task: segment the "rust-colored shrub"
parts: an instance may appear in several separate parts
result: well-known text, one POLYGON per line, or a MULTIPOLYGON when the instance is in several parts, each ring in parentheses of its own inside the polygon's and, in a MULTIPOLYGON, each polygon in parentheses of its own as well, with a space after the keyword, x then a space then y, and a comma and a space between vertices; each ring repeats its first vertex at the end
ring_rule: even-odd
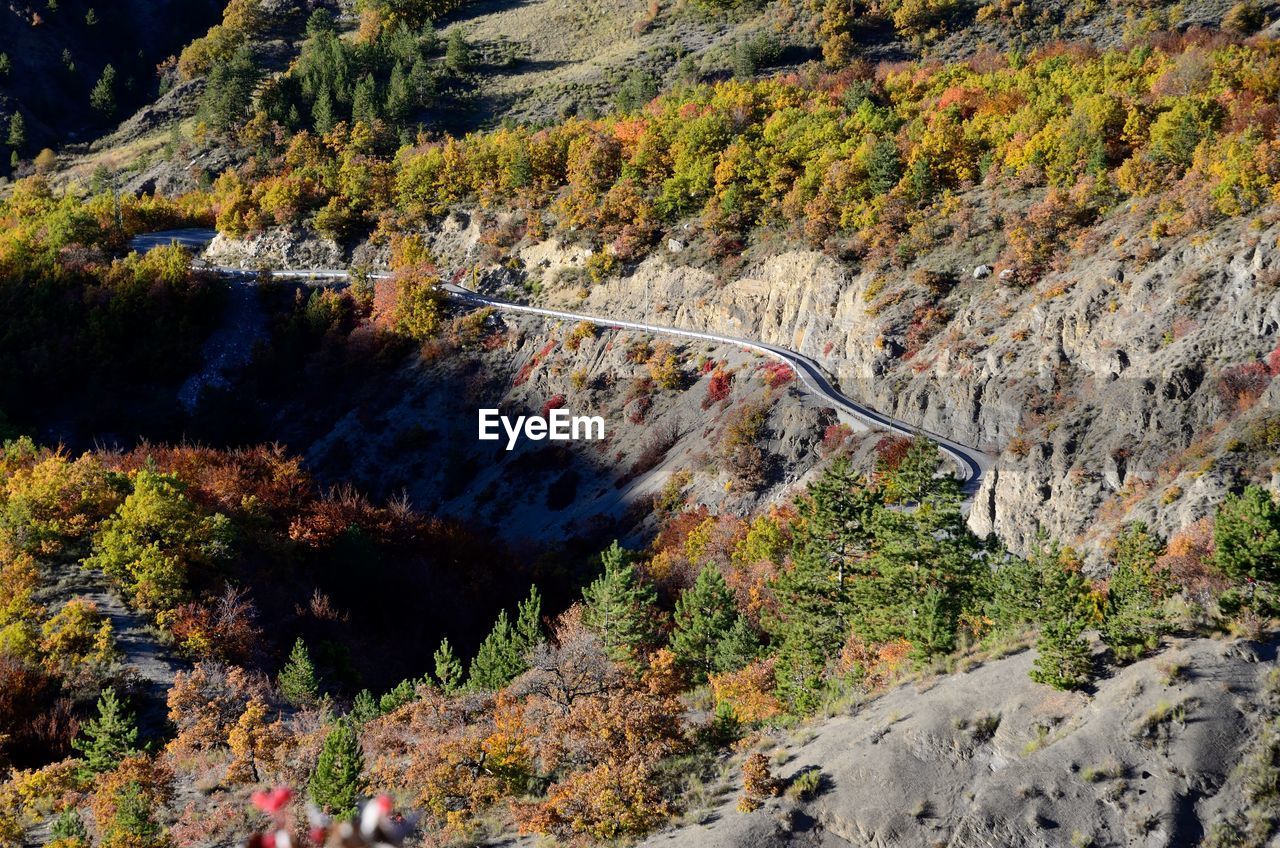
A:
POLYGON ((783 712, 783 705, 775 695, 776 681, 774 670, 776 658, 770 657, 755 661, 736 671, 710 676, 710 684, 717 706, 726 705, 731 708, 738 721, 745 723, 762 722, 779 715, 783 712))

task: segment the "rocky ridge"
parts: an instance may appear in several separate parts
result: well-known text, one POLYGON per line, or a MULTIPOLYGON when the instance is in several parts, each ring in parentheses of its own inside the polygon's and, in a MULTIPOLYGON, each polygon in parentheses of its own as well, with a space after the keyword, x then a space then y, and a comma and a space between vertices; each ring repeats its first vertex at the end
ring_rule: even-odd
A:
MULTIPOLYGON (((1039 528, 1095 553, 1117 522, 1142 518, 1166 535, 1207 514, 1226 492, 1250 479, 1272 484, 1277 469, 1271 424, 1280 408, 1280 380, 1248 404, 1223 394, 1222 370, 1260 361, 1276 348, 1280 326, 1280 225, 1265 219, 1227 222, 1197 235, 1151 243, 1121 214, 1089 235, 1094 249, 1075 253, 1035 284, 1023 285, 995 274, 976 280, 971 269, 996 263, 1002 245, 994 237, 953 243, 928 256, 929 269, 951 281, 941 304, 951 317, 931 338, 909 350, 920 269, 896 270, 846 263, 818 251, 789 249, 756 256, 728 278, 687 258, 678 239, 612 279, 584 286, 582 269, 591 251, 553 239, 513 247, 518 272, 492 258, 481 239, 485 226, 501 225, 505 217, 458 210, 423 233, 446 275, 469 271, 468 284, 509 297, 530 297, 554 307, 594 315, 630 318, 763 340, 795 349, 824 364, 845 392, 888 414, 1000 456, 978 495, 969 523, 978 534, 995 533, 1014 550, 1025 550, 1039 528)), ((225 264, 321 267, 349 262, 337 245, 303 232, 271 232, 249 242, 215 241, 207 258, 225 264)), ((386 264, 385 248, 361 244, 354 260, 370 268, 386 264)))

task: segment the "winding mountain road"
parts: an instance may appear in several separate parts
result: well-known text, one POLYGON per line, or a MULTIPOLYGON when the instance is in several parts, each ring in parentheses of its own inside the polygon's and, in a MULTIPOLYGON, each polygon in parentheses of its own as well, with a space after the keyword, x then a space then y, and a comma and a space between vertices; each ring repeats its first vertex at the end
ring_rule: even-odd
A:
MULTIPOLYGON (((744 347, 786 363, 793 369, 807 390, 838 410, 864 425, 911 437, 923 435, 937 443, 940 449, 955 465, 967 499, 971 499, 981 483, 981 479, 994 463, 993 456, 930 431, 890 417, 842 394, 816 361, 793 350, 764 342, 714 333, 641 322, 630 321, 514 303, 495 298, 452 284, 446 284, 441 287, 452 298, 463 303, 572 321, 586 321, 597 325, 744 347)), ((175 230, 139 236, 130 243, 131 248, 144 251, 153 247, 176 242, 198 252, 216 235, 213 230, 175 230)), ((346 269, 298 269, 272 271, 274 278, 299 280, 327 284, 349 281, 351 275, 346 269)), ((245 269, 211 265, 207 270, 247 282, 253 274, 245 269)), ((372 278, 387 278, 387 274, 372 274, 372 278)))

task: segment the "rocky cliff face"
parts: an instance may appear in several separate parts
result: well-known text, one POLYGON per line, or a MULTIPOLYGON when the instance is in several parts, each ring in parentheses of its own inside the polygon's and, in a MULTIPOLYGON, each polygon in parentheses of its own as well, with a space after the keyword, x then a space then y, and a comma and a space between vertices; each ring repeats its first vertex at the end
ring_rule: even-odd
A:
MULTIPOLYGON (((1025 549, 1040 524, 1049 533, 1093 548, 1117 520, 1144 519, 1166 534, 1207 513, 1228 489, 1251 477, 1269 482, 1277 461, 1272 419, 1280 405, 1280 381, 1253 398, 1234 395, 1224 374, 1242 366, 1257 372, 1261 360, 1276 348, 1280 316, 1276 241, 1280 227, 1256 222, 1223 225, 1211 232, 1154 247, 1145 239, 1102 241, 1032 286, 1005 283, 995 275, 976 281, 970 271, 986 258, 981 250, 949 252, 940 271, 956 283, 940 302, 950 319, 924 344, 913 341, 918 272, 871 270, 838 262, 820 253, 791 251, 762 259, 723 284, 708 270, 680 266, 667 255, 652 256, 623 277, 590 287, 584 299, 578 289, 550 287, 548 300, 589 313, 640 317, 756 338, 792 347, 823 363, 847 393, 910 423, 999 455, 970 515, 971 526, 982 535, 993 531, 1015 549, 1025 549)), ((556 262, 573 261, 560 255, 541 270, 554 281, 556 262)))
MULTIPOLYGON (((1208 513, 1228 490, 1248 480, 1271 482, 1280 452, 1280 389, 1265 358, 1276 348, 1280 321, 1279 225, 1264 219, 1229 222, 1191 237, 1153 242, 1122 214, 1098 227, 1049 273, 1032 285, 998 272, 976 279, 972 269, 995 260, 1002 246, 994 236, 954 242, 906 270, 843 262, 822 253, 795 249, 749 257, 741 270, 729 275, 698 265, 675 240, 619 276, 586 285, 582 268, 591 251, 553 239, 514 246, 515 263, 499 263, 481 240, 484 229, 503 224, 503 217, 458 211, 424 233, 447 276, 466 271, 465 282, 512 298, 528 297, 578 313, 636 319, 763 340, 796 349, 823 364, 846 393, 907 422, 999 456, 971 511, 970 524, 979 534, 995 533, 1014 550, 1025 550, 1039 528, 1095 553, 1119 521, 1142 519, 1166 535, 1208 513)), ((249 242, 216 241, 210 257, 234 264, 327 265, 346 262, 337 246, 304 234, 274 234, 249 242)), ((365 244, 353 260, 373 268, 386 261, 385 251, 365 244)))

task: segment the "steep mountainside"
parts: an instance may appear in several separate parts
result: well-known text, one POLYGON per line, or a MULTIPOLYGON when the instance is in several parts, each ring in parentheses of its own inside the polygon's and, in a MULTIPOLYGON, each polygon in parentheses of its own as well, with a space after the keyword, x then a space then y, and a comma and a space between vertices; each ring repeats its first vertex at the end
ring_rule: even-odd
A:
MULTIPOLYGON (((156 97, 158 82, 155 67, 219 19, 223 4, 217 0, 114 0, 102 4, 87 0, 59 0, 53 3, 15 0, 0 8, 0 52, 8 57, 9 73, 0 75, 0 113, 4 118, 5 139, 12 114, 21 113, 26 124, 26 143, 17 151, 22 158, 30 158, 41 148, 89 138, 156 97), (91 108, 90 95, 109 64, 115 72, 105 89, 111 96, 110 108, 91 108)), ((8 146, 2 168, 8 167, 8 146)))
POLYGON ((580 301, 577 288, 548 292, 550 303, 579 304, 585 312, 631 316, 661 314, 675 325, 719 330, 790 346, 825 364, 847 392, 890 414, 966 443, 1001 454, 971 513, 971 526, 980 533, 994 531, 1016 550, 1026 550, 1039 525, 1056 537, 1095 546, 1121 521, 1144 520, 1168 533, 1203 516, 1242 478, 1270 482, 1276 470, 1278 384, 1264 373, 1242 382, 1280 343, 1280 289, 1277 285, 1277 228, 1268 212, 1257 219, 1228 223, 1196 235, 1150 241, 1138 231, 1140 217, 1122 215, 1090 235, 1087 246, 1031 288, 1004 285, 996 274, 974 281, 972 270, 1000 255, 1001 241, 991 235, 967 238, 937 252, 927 264, 957 282, 944 301, 952 316, 946 330, 905 357, 914 309, 911 272, 843 265, 819 253, 792 252, 758 258, 737 278, 720 285, 711 272, 681 266, 660 255, 646 260, 632 273, 594 288, 580 301))

